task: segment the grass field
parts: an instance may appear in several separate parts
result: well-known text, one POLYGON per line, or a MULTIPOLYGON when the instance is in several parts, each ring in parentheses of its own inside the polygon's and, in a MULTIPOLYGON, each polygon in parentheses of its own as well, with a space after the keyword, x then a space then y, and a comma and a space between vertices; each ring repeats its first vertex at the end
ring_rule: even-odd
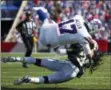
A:
MULTIPOLYGON (((40 76, 47 75, 54 72, 48 70, 44 68, 42 68, 32 65, 29 66, 29 68, 23 68, 21 63, 1 63, 1 89, 4 90, 81 90, 86 89, 90 90, 93 89, 100 90, 104 89, 107 90, 111 90, 111 61, 111 57, 110 55, 106 55, 102 58, 103 60, 103 64, 92 74, 90 74, 88 70, 86 70, 84 75, 80 78, 76 78, 72 80, 65 83, 57 84, 46 84, 48 85, 42 84, 24 84, 19 86, 13 85, 13 81, 18 78, 26 75, 35 76, 40 76)), ((62 60, 66 59, 66 56, 60 56, 56 54, 52 53, 36 53, 38 54, 33 54, 34 57, 45 58, 54 58, 62 60)), ((2 53, 1 56, 23 56, 23 54, 18 53, 14 53, 10 54, 2 53)))

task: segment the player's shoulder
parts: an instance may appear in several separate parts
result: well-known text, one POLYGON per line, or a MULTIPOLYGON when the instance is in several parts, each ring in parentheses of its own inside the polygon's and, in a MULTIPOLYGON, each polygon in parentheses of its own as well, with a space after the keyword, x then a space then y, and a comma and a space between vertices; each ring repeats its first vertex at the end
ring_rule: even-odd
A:
POLYGON ((76 15, 71 18, 73 19, 84 20, 83 16, 81 15, 76 15))

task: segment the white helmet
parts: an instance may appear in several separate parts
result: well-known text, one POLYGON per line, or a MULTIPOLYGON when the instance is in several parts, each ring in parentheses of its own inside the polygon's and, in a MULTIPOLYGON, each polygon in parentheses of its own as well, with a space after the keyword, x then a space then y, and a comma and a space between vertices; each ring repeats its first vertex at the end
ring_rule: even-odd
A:
POLYGON ((104 31, 105 30, 104 26, 103 26, 101 21, 98 19, 95 18, 89 21, 89 22, 91 26, 92 30, 91 28, 89 32, 91 34, 94 34, 99 31, 104 31))

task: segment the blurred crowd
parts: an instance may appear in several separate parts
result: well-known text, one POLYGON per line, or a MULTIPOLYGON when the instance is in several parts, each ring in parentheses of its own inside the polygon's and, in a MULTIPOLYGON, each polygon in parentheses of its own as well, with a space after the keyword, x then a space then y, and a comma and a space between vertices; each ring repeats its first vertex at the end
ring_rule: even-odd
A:
POLYGON ((91 15, 96 18, 99 18, 103 23, 104 28, 105 26, 105 31, 97 32, 99 33, 95 34, 95 38, 98 39, 104 39, 108 40, 108 38, 111 38, 111 1, 109 0, 59 0, 55 1, 53 0, 41 1, 42 0, 38 1, 37 6, 42 6, 47 8, 53 19, 59 23, 61 21, 67 20, 67 19, 72 17, 73 16, 77 14, 79 14, 83 16, 85 17, 83 18, 87 18, 91 15))
POLYGON ((94 16, 92 17, 99 18, 103 23, 104 28, 105 26, 105 31, 102 31, 95 34, 94 38, 99 39, 111 40, 111 1, 109 0, 30 0, 27 7, 41 6, 47 8, 48 12, 49 11, 51 18, 55 20, 55 21, 59 23, 59 22, 67 20, 69 18, 70 18, 75 15, 78 14, 82 15, 84 18, 88 18, 90 16, 94 16))

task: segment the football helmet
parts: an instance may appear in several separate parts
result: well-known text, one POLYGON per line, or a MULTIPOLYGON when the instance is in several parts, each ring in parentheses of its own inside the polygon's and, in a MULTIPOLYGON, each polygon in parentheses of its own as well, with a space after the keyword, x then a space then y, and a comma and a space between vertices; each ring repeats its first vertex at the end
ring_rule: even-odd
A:
POLYGON ((90 21, 89 21, 91 29, 89 31, 90 34, 92 35, 96 33, 96 32, 103 31, 105 30, 104 26, 103 26, 101 21, 98 19, 95 18, 93 19, 90 21))
POLYGON ((38 20, 44 21, 45 19, 50 17, 50 16, 46 8, 42 7, 34 7, 33 9, 36 13, 36 17, 40 19, 38 20))

